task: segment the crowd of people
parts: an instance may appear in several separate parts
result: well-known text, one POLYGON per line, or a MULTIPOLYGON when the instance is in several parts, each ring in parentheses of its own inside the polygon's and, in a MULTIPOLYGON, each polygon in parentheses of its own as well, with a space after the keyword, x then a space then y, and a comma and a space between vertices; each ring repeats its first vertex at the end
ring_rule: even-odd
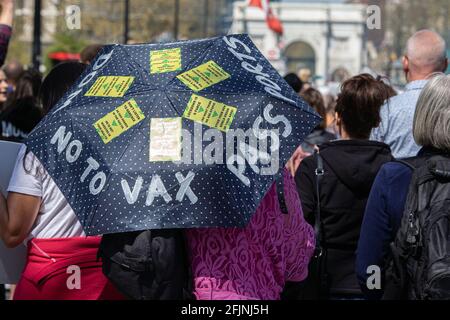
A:
MULTIPOLYGON (((448 66, 445 40, 431 30, 420 30, 408 40, 402 66, 408 83, 403 93, 399 94, 381 77, 375 78, 368 74, 357 75, 345 81, 341 86, 341 91, 332 107, 335 115, 334 121, 328 121, 321 93, 314 89, 299 90, 301 95, 325 120, 305 141, 297 150, 288 165, 295 176, 305 218, 312 226, 320 211, 321 235, 320 240, 327 255, 321 275, 327 282, 320 297, 359 299, 377 299, 400 296, 384 292, 389 280, 387 275, 393 255, 392 246, 398 236, 406 206, 413 199, 407 198, 416 180, 412 181, 413 173, 435 156, 448 157, 450 150, 450 77, 443 74, 448 66), (371 265, 379 268, 381 285, 374 287, 368 285, 371 265), (323 174, 319 183, 317 176, 318 162, 322 162, 323 174)), ((291 74, 285 78, 295 90, 299 89, 298 78, 291 74)), ((449 190, 441 190, 440 201, 450 198, 449 190)), ((444 296, 448 297, 450 288, 446 287, 444 296)), ((448 175, 447 166, 442 171, 448 175)), ((416 296, 407 292, 407 297, 416 296)))
MULTIPOLYGON (((408 84, 404 93, 398 94, 384 78, 365 74, 356 75, 342 82, 339 96, 324 95, 312 85, 305 83, 295 74, 288 74, 284 80, 324 119, 298 147, 282 172, 282 191, 274 182, 245 228, 189 229, 185 230, 193 295, 196 299, 232 300, 325 299, 379 299, 399 296, 386 289, 395 278, 393 244, 403 244, 400 259, 404 264, 409 263, 406 245, 401 240, 406 233, 408 241, 418 238, 417 223, 403 213, 413 199, 410 191, 416 182, 416 169, 432 163, 439 183, 448 185, 450 174, 450 158, 450 77, 443 74, 448 65, 445 40, 433 31, 423 30, 411 36, 406 46, 403 67, 408 84), (368 270, 375 265, 380 271, 380 285, 368 286, 372 275, 368 270), (404 225, 414 225, 416 233, 403 232, 404 225), (279 200, 280 191, 284 196, 287 215, 279 200), (429 162, 438 156, 440 163, 429 162)), ((20 150, 8 189, 7 199, 0 195, 0 237, 7 247, 15 247, 25 242, 28 247, 27 263, 14 294, 14 299, 122 299, 126 298, 103 273, 102 264, 97 255, 101 237, 87 237, 73 210, 41 163, 24 145, 20 150), (80 265, 85 282, 80 290, 70 290, 66 283, 67 274, 60 271, 74 264, 80 265)), ((0 70, 0 136, 2 140, 23 142, 33 129, 75 82, 101 49, 102 45, 92 45, 83 50, 80 62, 63 63, 54 68, 44 77, 36 70, 25 68, 16 61, 11 61, 0 70)), ((13 1, 1 0, 2 12, 0 16, 0 65, 4 63, 11 34, 13 1)), ((406 277, 403 298, 421 298, 410 277, 406 277)), ((449 201, 450 194, 441 186, 440 201, 449 201)), ((442 297, 450 297, 450 288, 440 288, 442 297)), ((421 203, 422 211, 428 204, 421 203)))

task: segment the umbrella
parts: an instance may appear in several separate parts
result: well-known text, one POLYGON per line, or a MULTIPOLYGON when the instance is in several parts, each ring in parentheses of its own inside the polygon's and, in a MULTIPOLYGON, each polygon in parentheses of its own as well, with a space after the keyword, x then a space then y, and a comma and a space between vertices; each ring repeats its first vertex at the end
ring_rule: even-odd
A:
POLYGON ((26 145, 42 163, 72 207, 88 235, 93 235, 150 229, 213 227, 241 227, 245 225, 295 149, 320 121, 320 117, 294 92, 262 55, 247 35, 231 35, 209 39, 158 44, 126 45, 109 45, 104 48, 80 78, 29 136, 26 145))

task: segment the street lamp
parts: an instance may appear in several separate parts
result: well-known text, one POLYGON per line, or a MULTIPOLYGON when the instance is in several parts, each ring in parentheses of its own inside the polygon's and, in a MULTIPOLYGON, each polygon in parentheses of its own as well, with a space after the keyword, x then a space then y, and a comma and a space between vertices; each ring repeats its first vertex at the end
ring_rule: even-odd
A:
POLYGON ((180 1, 178 0, 173 0, 175 1, 174 6, 174 39, 177 40, 178 40, 179 30, 179 13, 180 1))
POLYGON ((129 13, 130 5, 129 0, 125 0, 124 20, 124 44, 127 44, 129 40, 129 13))
POLYGON ((41 9, 42 5, 41 0, 35 0, 34 21, 33 39, 32 56, 32 62, 33 66, 36 70, 40 70, 41 60, 41 9))
POLYGON ((208 35, 208 28, 209 20, 208 22, 209 8, 209 2, 208 0, 204 0, 204 14, 203 29, 204 37, 206 38, 208 35))

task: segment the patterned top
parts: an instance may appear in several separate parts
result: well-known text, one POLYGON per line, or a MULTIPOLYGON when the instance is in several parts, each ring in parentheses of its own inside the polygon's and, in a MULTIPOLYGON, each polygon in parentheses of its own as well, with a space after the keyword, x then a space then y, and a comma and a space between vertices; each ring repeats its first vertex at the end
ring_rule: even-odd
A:
POLYGON ((395 158, 406 158, 416 156, 420 148, 415 142, 412 131, 413 127, 414 116, 418 99, 423 88, 426 84, 428 80, 418 80, 409 83, 406 87, 405 93, 392 97, 380 110, 381 123, 379 127, 372 130, 370 139, 388 144, 391 148, 392 154, 395 158))
POLYGON ((249 223, 245 229, 230 228, 191 229, 187 231, 188 242, 191 254, 192 271, 194 278, 194 293, 199 300, 251 300, 255 299, 270 300, 280 299, 280 294, 286 281, 301 281, 306 278, 308 264, 314 250, 315 242, 313 228, 304 220, 299 197, 297 193, 294 180, 288 171, 284 170, 283 174, 284 182, 284 195, 289 214, 283 214, 280 209, 275 183, 270 189, 261 202, 256 212, 252 217, 249 223))

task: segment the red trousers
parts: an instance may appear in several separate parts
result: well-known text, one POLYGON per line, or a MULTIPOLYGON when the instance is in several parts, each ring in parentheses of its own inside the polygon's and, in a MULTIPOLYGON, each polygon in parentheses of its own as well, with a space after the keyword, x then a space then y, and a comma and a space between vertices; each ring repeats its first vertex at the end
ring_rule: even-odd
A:
POLYGON ((120 300, 125 298, 115 288, 102 273, 102 263, 97 258, 97 251, 102 237, 84 237, 82 238, 47 239, 33 239, 28 244, 28 253, 27 262, 19 282, 16 288, 14 298, 16 300, 120 300))

